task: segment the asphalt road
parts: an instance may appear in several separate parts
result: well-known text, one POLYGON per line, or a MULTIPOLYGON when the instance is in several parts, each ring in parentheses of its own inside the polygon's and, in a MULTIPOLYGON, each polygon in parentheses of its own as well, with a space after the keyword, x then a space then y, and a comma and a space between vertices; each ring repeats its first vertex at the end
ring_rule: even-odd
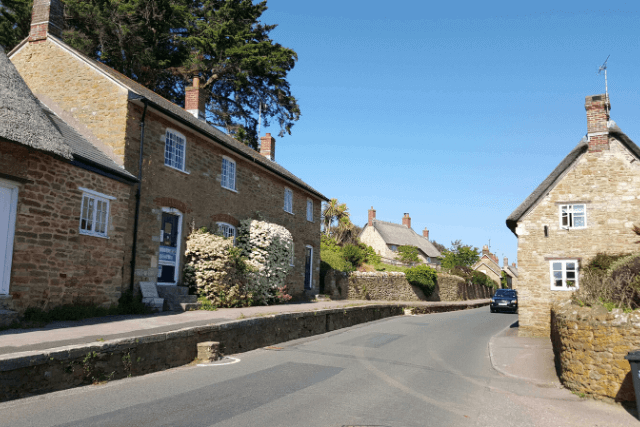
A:
POLYGON ((489 338, 516 321, 517 314, 492 314, 486 308, 448 313, 391 318, 310 338, 279 344, 276 348, 258 350, 234 356, 239 362, 209 366, 189 366, 155 374, 0 404, 0 426, 195 426, 464 426, 607 425, 589 423, 588 411, 580 410, 581 416, 569 413, 575 399, 563 403, 567 390, 548 390, 500 374, 491 367, 488 348, 489 338))

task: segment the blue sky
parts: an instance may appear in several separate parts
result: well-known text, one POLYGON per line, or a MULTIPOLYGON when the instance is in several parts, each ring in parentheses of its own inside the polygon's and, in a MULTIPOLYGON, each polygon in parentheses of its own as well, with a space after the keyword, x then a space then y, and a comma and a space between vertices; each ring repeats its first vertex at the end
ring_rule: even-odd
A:
MULTIPOLYGON (((504 224, 507 217, 559 163, 587 132, 583 97, 604 92, 604 77, 597 74, 598 68, 610 54, 608 70, 612 118, 631 139, 640 143, 640 55, 639 8, 635 2, 504 2, 441 2, 402 0, 394 2, 350 0, 334 1, 269 0, 262 22, 279 26, 271 33, 274 40, 297 51, 300 59, 288 79, 303 111, 290 136, 277 139, 276 160, 325 195, 348 204, 354 224, 364 226, 370 206, 376 209, 378 219, 400 223, 404 212, 411 214, 413 230, 429 229, 431 238, 447 246, 455 239, 479 247, 490 242, 492 253, 516 261, 517 239, 504 224)), ((262 131, 278 134, 276 125, 262 131)))

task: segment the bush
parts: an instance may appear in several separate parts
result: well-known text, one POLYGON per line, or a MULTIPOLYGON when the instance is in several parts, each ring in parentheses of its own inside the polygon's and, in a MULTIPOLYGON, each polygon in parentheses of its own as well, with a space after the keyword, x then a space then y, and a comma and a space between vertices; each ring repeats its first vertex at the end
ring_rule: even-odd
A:
POLYGON ((479 271, 473 271, 471 279, 471 283, 473 284, 477 284, 485 286, 489 288, 494 288, 498 287, 497 283, 490 278, 490 277, 483 273, 479 271))
POLYGON ((364 262, 366 255, 359 246, 349 244, 342 246, 342 255, 346 262, 348 262, 353 268, 357 268, 364 262))
POLYGON ((611 268, 613 264, 624 258, 628 258, 631 254, 625 254, 611 255, 604 253, 599 253, 592 259, 589 262, 584 268, 584 272, 589 271, 596 273, 600 273, 604 274, 608 272, 611 268))
POLYGON ((398 247, 399 258, 403 263, 412 264, 419 262, 418 252, 418 248, 414 246, 407 245, 403 245, 398 247))
POLYGON ((215 307, 237 307, 248 306, 252 304, 252 295, 246 290, 241 273, 237 270, 246 270, 245 266, 239 269, 238 264, 244 262, 238 257, 239 251, 232 251, 233 240, 222 237, 201 229, 191 233, 187 239, 186 260, 184 271, 184 283, 197 295, 206 297, 215 307))
POLYGON ((365 262, 369 264, 377 264, 381 262, 381 256, 376 253, 374 249, 370 246, 362 243, 360 243, 360 247, 365 255, 365 262))
POLYGON ((419 265, 406 270, 405 273, 407 281, 412 285, 419 287, 427 298, 430 297, 435 289, 437 278, 437 274, 436 270, 425 265, 419 265))

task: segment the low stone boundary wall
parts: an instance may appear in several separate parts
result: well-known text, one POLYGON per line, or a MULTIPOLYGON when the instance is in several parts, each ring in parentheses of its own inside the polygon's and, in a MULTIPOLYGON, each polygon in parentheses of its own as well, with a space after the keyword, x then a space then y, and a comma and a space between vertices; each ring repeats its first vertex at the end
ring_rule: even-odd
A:
POLYGON ((603 307, 594 308, 574 306, 569 301, 553 305, 551 312, 551 337, 557 366, 562 383, 571 390, 577 393, 584 393, 597 399, 620 402, 635 401, 629 362, 623 358, 630 351, 640 349, 640 312, 624 313, 619 309, 609 312, 603 307))
POLYGON ((10 354, 0 356, 0 402, 105 381, 147 374, 191 363, 197 356, 197 344, 206 341, 218 341, 224 354, 235 354, 291 340, 308 337, 363 323, 404 314, 406 308, 411 308, 414 314, 431 313, 469 309, 487 305, 489 301, 477 301, 472 303, 459 302, 424 305, 416 304, 378 304, 303 312, 277 314, 204 326, 192 327, 159 334, 63 347, 49 350, 10 354))
POLYGON ((489 298, 493 295, 494 290, 481 285, 465 283, 464 279, 458 276, 441 273, 438 273, 438 283, 432 295, 427 298, 419 287, 413 286, 407 281, 404 272, 354 272, 349 274, 342 272, 331 270, 326 273, 324 288, 327 293, 334 299, 372 300, 385 301, 456 301, 489 298))

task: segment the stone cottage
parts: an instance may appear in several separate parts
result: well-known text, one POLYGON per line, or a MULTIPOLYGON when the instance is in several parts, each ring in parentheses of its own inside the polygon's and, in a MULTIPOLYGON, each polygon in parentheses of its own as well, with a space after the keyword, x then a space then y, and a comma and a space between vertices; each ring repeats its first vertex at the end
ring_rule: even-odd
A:
POLYGON ((472 267, 473 270, 477 270, 483 273, 489 277, 501 287, 501 283, 502 273, 505 273, 507 288, 514 289, 515 281, 517 278, 517 269, 514 262, 511 266, 508 263, 508 258, 504 256, 502 268, 499 266, 497 257, 489 251, 489 246, 484 244, 480 258, 472 267))
POLYGON ((418 257, 420 261, 433 267, 438 267, 440 263, 441 254, 429 240, 429 230, 425 228, 422 236, 418 235, 411 227, 411 218, 407 212, 402 219, 402 224, 398 224, 382 221, 376 219, 376 212, 372 207, 368 212, 368 222, 363 229, 359 237, 362 242, 371 246, 382 259, 386 262, 396 262, 398 254, 397 251, 399 246, 408 245, 417 247, 419 251, 418 257))
POLYGON ((45 308, 69 303, 88 302, 109 304, 117 301, 122 285, 122 268, 126 255, 127 225, 129 221, 128 207, 133 184, 138 180, 71 127, 61 111, 56 112, 36 99, 0 47, 0 324, 6 324, 15 318, 15 314, 30 306, 45 308))
POLYGON ((275 139, 269 134, 261 138, 261 153, 257 152, 208 124, 204 118, 205 94, 196 76, 186 89, 185 108, 176 105, 107 66, 76 51, 61 40, 61 0, 35 0, 31 35, 10 52, 9 57, 35 95, 67 114, 92 137, 108 147, 115 163, 138 178, 140 183, 129 200, 129 223, 126 228, 130 250, 122 271, 123 281, 136 290, 141 282, 157 284, 159 290, 171 291, 181 284, 186 236, 192 227, 218 228, 227 236, 234 236, 241 219, 259 217, 287 228, 293 234, 295 255, 287 283, 290 293, 298 299, 318 291, 320 232, 320 204, 327 198, 275 161, 275 139))
POLYGON ((499 287, 501 283, 502 270, 498 263, 498 258, 493 254, 489 250, 488 246, 484 244, 481 255, 479 259, 472 267, 473 271, 474 269, 483 273, 493 280, 499 287))
POLYGON ((610 103, 607 95, 586 96, 587 134, 556 168, 513 212, 506 220, 507 227, 518 237, 518 281, 520 334, 530 336, 548 336, 550 329, 550 307, 553 302, 570 299, 572 292, 580 287, 580 270, 592 257, 602 252, 613 254, 637 251, 637 237, 632 230, 633 224, 640 224, 640 149, 610 118, 610 103))

